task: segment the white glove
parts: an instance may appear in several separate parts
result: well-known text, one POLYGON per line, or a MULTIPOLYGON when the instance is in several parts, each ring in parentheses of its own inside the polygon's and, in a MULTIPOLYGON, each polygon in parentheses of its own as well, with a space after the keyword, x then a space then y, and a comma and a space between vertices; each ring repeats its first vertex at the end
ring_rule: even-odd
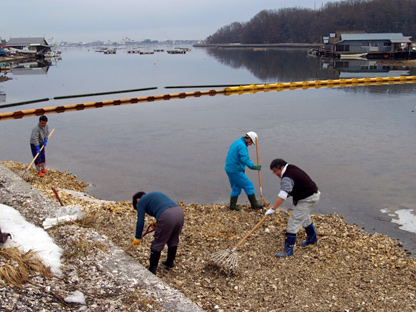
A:
POLYGON ((275 210, 271 208, 267 210, 265 214, 266 215, 270 215, 274 213, 275 211, 275 210))

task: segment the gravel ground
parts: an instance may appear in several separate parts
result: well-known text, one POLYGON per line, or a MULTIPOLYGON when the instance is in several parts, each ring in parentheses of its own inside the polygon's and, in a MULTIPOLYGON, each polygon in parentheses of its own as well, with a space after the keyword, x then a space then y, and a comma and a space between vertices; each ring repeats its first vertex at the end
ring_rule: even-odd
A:
MULTIPOLYGON (((398 241, 377 233, 369 235, 355 225, 348 225, 340 215, 312 215, 319 237, 318 244, 304 248, 299 245, 306 235, 302 229, 299 233, 294 257, 279 260, 273 255, 282 249, 286 222, 289 215, 285 212, 279 212, 268 218, 245 242, 238 250, 238 273, 230 276, 224 274, 207 260, 210 254, 233 247, 264 215, 259 211, 252 210, 246 205, 242 205, 242 212, 230 211, 225 204, 200 205, 196 203, 186 204, 180 203, 185 213, 185 222, 177 255, 176 268, 167 271, 161 264, 156 275, 173 288, 178 290, 206 311, 416 311, 416 262, 398 241)), ((70 229, 57 235, 55 229, 47 230, 54 239, 66 240, 72 232, 81 232, 89 227, 104 235, 114 244, 124 249, 129 246, 134 235, 136 216, 130 202, 111 202, 98 200, 85 194, 86 185, 71 174, 50 170, 49 175, 43 178, 33 175, 32 185, 51 199, 58 202, 50 187, 57 188, 64 205, 75 204, 81 207, 86 216, 83 221, 69 225, 70 229)), ((152 236, 148 234, 138 248, 126 252, 133 259, 147 268, 152 236)), ((108 292, 117 287, 117 292, 112 293, 119 303, 127 297, 126 284, 119 280, 109 280, 108 292)), ((2 163, 13 171, 20 172, 25 168, 23 164, 8 162, 2 163)), ((94 258, 87 263, 94 273, 94 258)), ((154 221, 148 217, 146 225, 154 221)), ((165 250, 162 254, 161 261, 166 257, 165 250)), ((158 305, 153 298, 150 304, 158 305)), ((140 309, 146 309, 146 303, 140 309)))

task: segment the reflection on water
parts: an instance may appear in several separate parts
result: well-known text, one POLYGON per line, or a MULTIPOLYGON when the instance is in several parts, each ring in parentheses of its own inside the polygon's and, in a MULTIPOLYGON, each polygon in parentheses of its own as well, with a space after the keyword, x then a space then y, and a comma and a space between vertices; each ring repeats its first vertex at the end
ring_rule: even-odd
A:
MULTIPOLYGON (((54 57, 52 58, 36 59, 15 61, 8 64, 7 70, 1 71, 4 72, 4 76, 8 78, 12 77, 15 79, 20 76, 45 75, 47 75, 50 66, 57 65, 58 61, 62 59, 61 57, 54 57)), ((0 102, 6 102, 6 94, 4 91, 0 91, 0 102)))
POLYGON ((408 66, 387 65, 381 61, 373 60, 342 60, 330 58, 306 57, 307 53, 305 49, 269 49, 261 51, 227 48, 209 48, 206 52, 214 57, 222 64, 235 68, 239 68, 244 67, 260 79, 266 81, 284 82, 310 80, 322 79, 363 78, 395 76, 406 75, 416 75, 416 69, 408 66))
POLYGON ((410 76, 411 67, 407 66, 402 66, 388 65, 372 60, 349 60, 349 61, 334 59, 330 59, 323 62, 322 67, 329 71, 333 71, 334 75, 342 79, 355 78, 362 78, 385 77, 410 76))
POLYGON ((10 70, 13 75, 13 76, 24 75, 43 75, 48 73, 49 67, 53 65, 53 62, 57 63, 59 59, 53 58, 49 58, 47 59, 38 59, 34 60, 13 62, 10 67, 10 70))
POLYGON ((285 82, 324 79, 335 79, 336 77, 332 72, 326 71, 322 71, 320 65, 320 59, 313 57, 307 57, 307 49, 268 49, 265 51, 258 51, 227 48, 223 49, 215 48, 206 49, 208 54, 214 57, 222 64, 235 68, 239 68, 243 67, 250 71, 256 77, 265 82, 285 82))

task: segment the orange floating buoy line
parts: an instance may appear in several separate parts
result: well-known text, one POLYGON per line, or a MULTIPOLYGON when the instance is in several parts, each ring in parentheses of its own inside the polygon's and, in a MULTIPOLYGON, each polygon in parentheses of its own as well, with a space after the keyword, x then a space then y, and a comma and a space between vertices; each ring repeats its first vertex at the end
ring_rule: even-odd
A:
POLYGON ((93 102, 89 102, 77 104, 70 104, 66 105, 24 110, 10 112, 0 113, 0 121, 11 119, 19 119, 27 117, 38 116, 56 113, 62 113, 72 111, 79 111, 87 109, 104 107, 109 106, 114 106, 147 102, 151 102, 160 100, 181 99, 189 97, 199 97, 205 95, 213 96, 220 93, 225 93, 225 89, 220 90, 210 90, 191 92, 176 93, 170 94, 147 96, 143 97, 131 98, 93 102))
POLYGON ((229 95, 254 94, 260 92, 276 92, 288 90, 303 90, 308 89, 352 87, 375 85, 384 85, 399 84, 416 83, 416 76, 401 76, 397 77, 354 78, 349 79, 323 80, 294 82, 267 84, 257 84, 234 86, 216 90, 208 90, 167 94, 149 96, 123 99, 94 102, 89 102, 77 104, 71 104, 59 106, 0 113, 0 121, 11 119, 19 119, 27 117, 45 115, 55 113, 60 113, 72 111, 79 111, 87 109, 104 107, 157 101, 161 100, 182 99, 190 97, 210 96, 214 96, 218 94, 229 95))

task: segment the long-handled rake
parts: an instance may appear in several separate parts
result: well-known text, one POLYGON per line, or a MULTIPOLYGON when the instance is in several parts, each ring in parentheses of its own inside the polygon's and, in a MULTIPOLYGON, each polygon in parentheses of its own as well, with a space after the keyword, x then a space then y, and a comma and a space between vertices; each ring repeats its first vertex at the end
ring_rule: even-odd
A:
POLYGON ((209 262, 213 265, 220 268, 221 271, 227 274, 235 274, 238 270, 238 255, 236 251, 251 234, 265 221, 268 216, 267 214, 238 242, 236 246, 231 249, 228 249, 216 252, 208 256, 209 262))
MULTIPOLYGON (((260 199, 261 205, 263 208, 263 194, 262 190, 261 173, 259 169, 258 174, 259 181, 260 195, 260 199)), ((258 139, 256 136, 255 141, 256 148, 257 160, 257 165, 260 165, 259 152, 258 143, 258 139)))
MULTIPOLYGON (((26 170, 18 174, 24 179, 24 180, 29 181, 31 180, 29 176, 27 174, 29 170, 37 158, 40 154, 44 147, 44 145, 42 145, 41 149, 40 147, 40 152, 36 154, 32 161, 31 162, 26 169, 26 170)), ((48 137, 48 141, 49 140, 53 133, 55 129, 52 129, 48 137)))

